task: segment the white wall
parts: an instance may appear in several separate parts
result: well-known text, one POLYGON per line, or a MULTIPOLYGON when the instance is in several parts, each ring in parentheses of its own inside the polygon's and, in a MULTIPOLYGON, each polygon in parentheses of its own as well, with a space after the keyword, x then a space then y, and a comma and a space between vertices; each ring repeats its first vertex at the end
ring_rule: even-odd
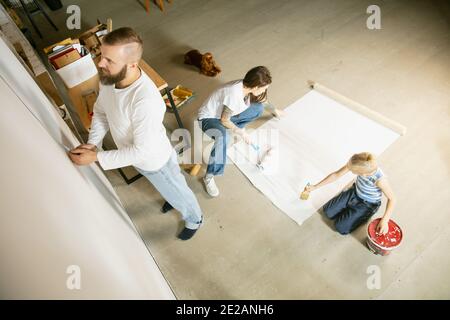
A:
POLYGON ((45 96, 0 37, 0 218, 0 298, 7 299, 25 298, 94 299, 175 299, 174 295, 120 203, 112 187, 97 166, 77 167, 71 163, 64 148, 76 146, 78 142, 45 96), (66 286, 67 277, 66 270, 69 265, 78 265, 81 269, 81 290, 69 290, 66 286))

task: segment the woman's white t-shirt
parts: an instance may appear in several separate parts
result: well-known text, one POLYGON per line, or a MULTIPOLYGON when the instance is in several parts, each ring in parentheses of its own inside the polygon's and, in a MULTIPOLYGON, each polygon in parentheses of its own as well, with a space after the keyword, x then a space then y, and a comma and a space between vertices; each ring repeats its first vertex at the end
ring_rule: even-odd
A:
POLYGON ((223 111, 223 107, 225 106, 233 112, 232 116, 236 115, 244 111, 249 107, 250 103, 248 98, 244 97, 243 88, 243 84, 242 80, 236 80, 228 83, 213 92, 205 101, 199 109, 198 118, 200 120, 208 118, 213 118, 220 119, 223 111))

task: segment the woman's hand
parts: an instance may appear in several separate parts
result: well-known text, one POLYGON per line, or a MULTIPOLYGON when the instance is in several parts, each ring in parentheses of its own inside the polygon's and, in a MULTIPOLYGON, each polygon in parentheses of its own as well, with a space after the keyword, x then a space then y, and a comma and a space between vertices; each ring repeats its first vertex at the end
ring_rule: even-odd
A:
POLYGON ((285 115, 285 112, 283 110, 275 108, 272 112, 272 115, 278 119, 279 119, 285 115))
POLYGON ((389 231, 389 227, 388 223, 389 221, 383 218, 382 218, 378 224, 376 228, 376 232, 379 234, 383 234, 384 235, 389 231))
POLYGON ((251 138, 249 134, 244 130, 246 129, 236 128, 236 129, 232 131, 236 132, 243 140, 243 141, 247 143, 247 144, 251 144, 251 138))

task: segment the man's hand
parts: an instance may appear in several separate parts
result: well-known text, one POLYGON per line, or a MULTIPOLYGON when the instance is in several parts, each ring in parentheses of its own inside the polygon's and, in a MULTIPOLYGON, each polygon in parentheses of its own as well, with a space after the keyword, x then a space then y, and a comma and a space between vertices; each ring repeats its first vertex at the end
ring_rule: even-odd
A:
POLYGON ((378 224, 376 228, 376 233, 385 235, 388 232, 389 228, 388 221, 382 218, 378 224))
POLYGON ((92 144, 83 144, 79 145, 76 149, 80 148, 89 149, 87 150, 97 151, 97 146, 92 144))
POLYGON ((96 161, 97 161, 97 152, 96 150, 92 150, 85 147, 80 147, 84 145, 80 146, 71 150, 68 154, 72 162, 78 165, 88 165, 96 161))

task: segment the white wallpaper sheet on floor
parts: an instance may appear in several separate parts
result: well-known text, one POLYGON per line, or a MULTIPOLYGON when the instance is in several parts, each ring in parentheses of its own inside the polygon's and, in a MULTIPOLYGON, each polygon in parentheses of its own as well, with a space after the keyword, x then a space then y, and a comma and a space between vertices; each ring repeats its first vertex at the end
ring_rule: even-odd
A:
POLYGON ((344 166, 352 154, 367 151, 379 155, 385 150, 398 138, 399 134, 368 118, 356 112, 327 96, 322 94, 315 90, 311 91, 285 109, 285 116, 280 120, 272 119, 251 133, 252 137, 261 147, 260 151, 261 155, 270 146, 274 146, 273 155, 268 160, 268 169, 262 173, 255 165, 258 153, 242 141, 235 144, 229 149, 228 156, 247 177, 255 187, 271 200, 273 204, 299 224, 301 224, 314 213, 318 211, 325 203, 344 188, 354 177, 350 172, 337 181, 311 193, 308 200, 300 200, 299 195, 301 191, 308 182, 316 183, 332 172, 344 166))

